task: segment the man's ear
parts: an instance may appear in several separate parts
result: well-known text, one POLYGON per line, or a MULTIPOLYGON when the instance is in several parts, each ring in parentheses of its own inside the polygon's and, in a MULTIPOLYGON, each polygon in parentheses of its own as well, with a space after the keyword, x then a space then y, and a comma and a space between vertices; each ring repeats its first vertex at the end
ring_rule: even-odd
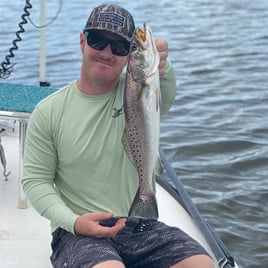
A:
POLYGON ((80 48, 82 53, 84 53, 84 48, 86 44, 86 37, 84 33, 82 31, 80 34, 80 48))

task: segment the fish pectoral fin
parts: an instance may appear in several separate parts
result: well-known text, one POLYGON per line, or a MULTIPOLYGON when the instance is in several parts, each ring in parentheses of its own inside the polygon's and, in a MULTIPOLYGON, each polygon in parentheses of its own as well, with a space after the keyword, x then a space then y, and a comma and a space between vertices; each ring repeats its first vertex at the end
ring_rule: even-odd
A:
POLYGON ((147 93, 149 88, 148 84, 144 81, 141 81, 141 88, 137 95, 137 102, 141 101, 144 96, 146 96, 147 93))
POLYGON ((154 170, 154 174, 159 175, 161 175, 163 172, 163 166, 161 160, 160 155, 158 155, 155 165, 154 170))
POLYGON ((156 198, 153 192, 147 195, 141 193, 140 188, 139 188, 132 204, 128 215, 130 217, 135 217, 151 219, 157 219, 158 217, 158 208, 156 198))

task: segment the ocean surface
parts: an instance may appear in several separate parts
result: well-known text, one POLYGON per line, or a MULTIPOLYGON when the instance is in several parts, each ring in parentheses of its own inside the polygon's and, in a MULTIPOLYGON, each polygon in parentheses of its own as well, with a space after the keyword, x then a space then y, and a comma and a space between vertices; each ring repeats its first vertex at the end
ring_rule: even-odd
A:
MULTIPOLYGON (((169 59, 174 64, 177 80, 177 92, 176 99, 169 113, 162 118, 161 129, 161 145, 169 160, 202 214, 224 241, 241 268, 268 268, 268 0, 148 0, 141 1, 112 1, 122 5, 131 11, 135 18, 138 26, 146 22, 151 26, 155 35, 167 39, 170 48, 169 59)), ((46 81, 57 88, 79 77, 81 55, 79 44, 79 33, 83 28, 90 12, 100 2, 91 0, 70 1, 56 0, 47 0, 46 7, 46 67, 46 81)), ((0 82, 20 83, 30 85, 39 85, 39 29, 30 23, 24 25, 25 32, 20 34, 22 41, 17 43, 19 49, 14 51, 15 57, 10 60, 16 64, 10 77, 0 82)), ((13 40, 23 13, 25 1, 0 0, 0 62, 4 61, 13 40)), ((40 25, 40 1, 30 1, 33 6, 29 11, 31 19, 35 25, 40 25)))

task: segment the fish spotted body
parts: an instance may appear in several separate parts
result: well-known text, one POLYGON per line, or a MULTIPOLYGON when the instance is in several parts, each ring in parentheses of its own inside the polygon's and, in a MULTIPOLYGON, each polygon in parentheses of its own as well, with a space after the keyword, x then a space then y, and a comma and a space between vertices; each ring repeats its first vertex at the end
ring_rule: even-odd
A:
POLYGON ((124 96, 125 130, 123 138, 123 143, 127 154, 137 171, 139 179, 139 188, 129 211, 129 217, 134 217, 158 219, 158 211, 153 184, 154 174, 159 172, 161 168, 159 153, 160 112, 160 100, 161 98, 158 65, 159 65, 159 56, 151 30, 149 26, 144 23, 144 29, 136 28, 132 42, 132 49, 129 56, 129 60, 127 66, 125 91, 124 96))

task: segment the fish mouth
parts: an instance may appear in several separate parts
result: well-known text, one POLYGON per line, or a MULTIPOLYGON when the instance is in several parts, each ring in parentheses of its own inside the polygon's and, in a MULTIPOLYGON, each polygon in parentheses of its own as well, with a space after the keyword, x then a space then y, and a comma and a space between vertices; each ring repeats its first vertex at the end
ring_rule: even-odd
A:
POLYGON ((144 42, 146 42, 147 36, 147 28, 145 23, 144 25, 144 29, 138 28, 137 33, 140 39, 144 42))
POLYGON ((137 38, 139 41, 140 45, 143 50, 147 50, 149 45, 150 39, 150 34, 148 29, 146 25, 146 23, 144 23, 143 28, 138 27, 136 31, 137 38))

